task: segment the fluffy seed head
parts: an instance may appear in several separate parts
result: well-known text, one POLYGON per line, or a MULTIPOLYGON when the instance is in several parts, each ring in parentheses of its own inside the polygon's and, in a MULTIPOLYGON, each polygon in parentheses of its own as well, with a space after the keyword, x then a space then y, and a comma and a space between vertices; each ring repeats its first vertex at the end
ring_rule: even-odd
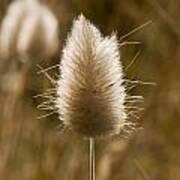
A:
POLYGON ((63 52, 60 69, 60 78, 58 82, 57 94, 58 96, 56 104, 60 118, 64 123, 78 133, 87 137, 95 137, 113 135, 119 133, 126 123, 126 117, 125 106, 124 104, 126 95, 124 86, 122 85, 123 81, 122 64, 121 66, 117 39, 115 35, 108 37, 103 37, 97 28, 92 24, 81 14, 76 21, 75 19, 72 29, 72 31, 67 40, 67 42, 63 52))
POLYGON ((42 4, 35 0, 27 0, 23 1, 16 1, 12 3, 9 7, 6 15, 2 23, 0 33, 0 52, 1 56, 7 58, 11 56, 16 56, 16 55, 24 57, 33 58, 40 58, 49 57, 53 55, 57 51, 58 47, 58 25, 57 21, 55 17, 46 6, 42 4))

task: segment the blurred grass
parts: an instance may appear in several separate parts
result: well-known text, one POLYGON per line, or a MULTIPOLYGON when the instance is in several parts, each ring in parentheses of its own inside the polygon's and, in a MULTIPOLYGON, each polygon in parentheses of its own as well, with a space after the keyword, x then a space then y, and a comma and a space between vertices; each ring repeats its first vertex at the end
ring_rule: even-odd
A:
MULTIPOLYGON (((59 56, 67 35, 70 30, 72 19, 81 12, 98 26, 105 35, 106 35, 116 30, 119 38, 134 28, 152 19, 153 23, 127 38, 130 41, 140 41, 141 45, 128 45, 121 48, 122 60, 125 68, 130 63, 137 51, 141 50, 140 56, 128 70, 126 74, 128 78, 137 79, 147 81, 156 82, 157 86, 139 86, 130 92, 133 94, 137 93, 145 97, 145 101, 143 105, 145 108, 144 112, 140 114, 144 129, 133 135, 130 140, 123 141, 119 138, 109 139, 98 141, 97 146, 97 179, 100 180, 167 180, 180 180, 180 172, 180 105, 180 21, 180 1, 176 0, 137 0, 133 1, 129 0, 85 0, 41 0, 48 5, 56 15, 59 21, 60 27, 60 50, 56 57, 42 61, 40 63, 43 67, 47 67, 59 63, 59 56)), ((58 117, 55 115, 45 119, 38 120, 37 116, 41 114, 36 107, 41 101, 41 99, 34 99, 33 96, 44 92, 47 88, 51 86, 49 81, 43 76, 37 76, 38 69, 35 64, 39 62, 33 62, 29 70, 25 72, 15 59, 11 59, 6 62, 0 59, 0 160, 0 179, 5 180, 61 180, 87 179, 88 166, 87 163, 88 156, 87 152, 88 148, 86 140, 80 138, 66 132, 62 133, 57 132, 58 117)), ((0 21, 4 16, 10 1, 0 0, 0 21)), ((55 74, 55 69, 51 75, 55 74)))

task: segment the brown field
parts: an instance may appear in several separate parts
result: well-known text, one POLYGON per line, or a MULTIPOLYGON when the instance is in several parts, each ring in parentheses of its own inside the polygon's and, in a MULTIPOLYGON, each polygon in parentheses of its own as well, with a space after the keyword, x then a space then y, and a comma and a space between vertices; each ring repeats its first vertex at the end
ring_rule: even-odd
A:
MULTIPOLYGON (((145 99, 141 106, 145 109, 139 113, 140 121, 143 129, 134 133, 127 139, 119 138, 96 140, 96 180, 180 180, 180 0, 174 0, 74 0, 42 0, 51 10, 58 19, 59 27, 59 51, 50 58, 45 57, 31 58, 26 61, 21 60, 18 56, 14 55, 6 59, 0 57, 0 180, 83 180, 88 179, 88 140, 70 132, 61 132, 58 130, 59 124, 58 115, 54 114, 45 118, 37 119, 45 113, 36 108, 44 100, 41 98, 35 98, 34 96, 41 94, 47 89, 53 86, 43 73, 38 74, 39 69, 36 64, 46 68, 60 63, 61 52, 63 47, 68 33, 71 27, 73 18, 82 13, 95 24, 96 24, 103 34, 107 35, 114 31, 117 33, 119 39, 125 34, 151 20, 153 22, 129 36, 123 39, 123 41, 138 41, 142 44, 133 44, 120 47, 122 62, 125 69, 131 62, 136 53, 140 50, 140 54, 136 60, 128 69, 125 77, 130 79, 156 83, 156 86, 140 84, 129 92, 132 95, 142 95, 145 99)), ((11 0, 0 0, 0 22, 4 18, 11 0)), ((53 79, 58 72, 58 68, 47 71, 53 79)))

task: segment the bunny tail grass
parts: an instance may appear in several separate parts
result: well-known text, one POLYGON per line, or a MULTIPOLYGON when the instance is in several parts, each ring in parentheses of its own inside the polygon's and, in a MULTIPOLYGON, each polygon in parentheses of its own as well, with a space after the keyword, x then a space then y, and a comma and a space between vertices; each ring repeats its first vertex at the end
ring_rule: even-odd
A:
POLYGON ((69 35, 65 46, 63 50, 60 67, 60 76, 57 85, 57 99, 56 104, 59 114, 59 119, 63 121, 65 125, 69 127, 77 133, 85 137, 94 137, 94 138, 111 136, 119 133, 128 122, 127 119, 127 114, 125 108, 125 101, 126 95, 125 88, 123 84, 124 80, 123 68, 120 60, 120 56, 118 42, 115 34, 107 37, 103 37, 99 30, 88 20, 81 14, 74 22, 70 35, 69 35))

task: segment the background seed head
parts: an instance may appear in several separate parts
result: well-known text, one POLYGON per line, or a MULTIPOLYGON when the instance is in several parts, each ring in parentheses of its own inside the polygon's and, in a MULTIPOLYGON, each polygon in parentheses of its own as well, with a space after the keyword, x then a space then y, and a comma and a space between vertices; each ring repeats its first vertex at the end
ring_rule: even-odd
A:
POLYGON ((0 55, 5 58, 8 58, 13 56, 17 56, 28 58, 47 58, 53 55, 57 52, 58 46, 58 23, 55 17, 51 12, 45 5, 41 4, 37 1, 33 0, 34 1, 27 0, 25 1, 16 1, 12 3, 9 7, 6 15, 2 22, 0 33, 0 55))
POLYGON ((123 85, 122 86, 123 80, 122 66, 120 62, 120 57, 117 39, 115 35, 107 37, 103 37, 97 28, 92 24, 81 14, 74 22, 72 29, 63 52, 60 69, 61 76, 58 82, 58 87, 57 91, 58 97, 56 104, 58 109, 59 115, 64 124, 71 128, 76 132, 87 137, 96 137, 113 135, 119 133, 126 123, 126 115, 124 102, 126 97, 125 89, 123 85))

